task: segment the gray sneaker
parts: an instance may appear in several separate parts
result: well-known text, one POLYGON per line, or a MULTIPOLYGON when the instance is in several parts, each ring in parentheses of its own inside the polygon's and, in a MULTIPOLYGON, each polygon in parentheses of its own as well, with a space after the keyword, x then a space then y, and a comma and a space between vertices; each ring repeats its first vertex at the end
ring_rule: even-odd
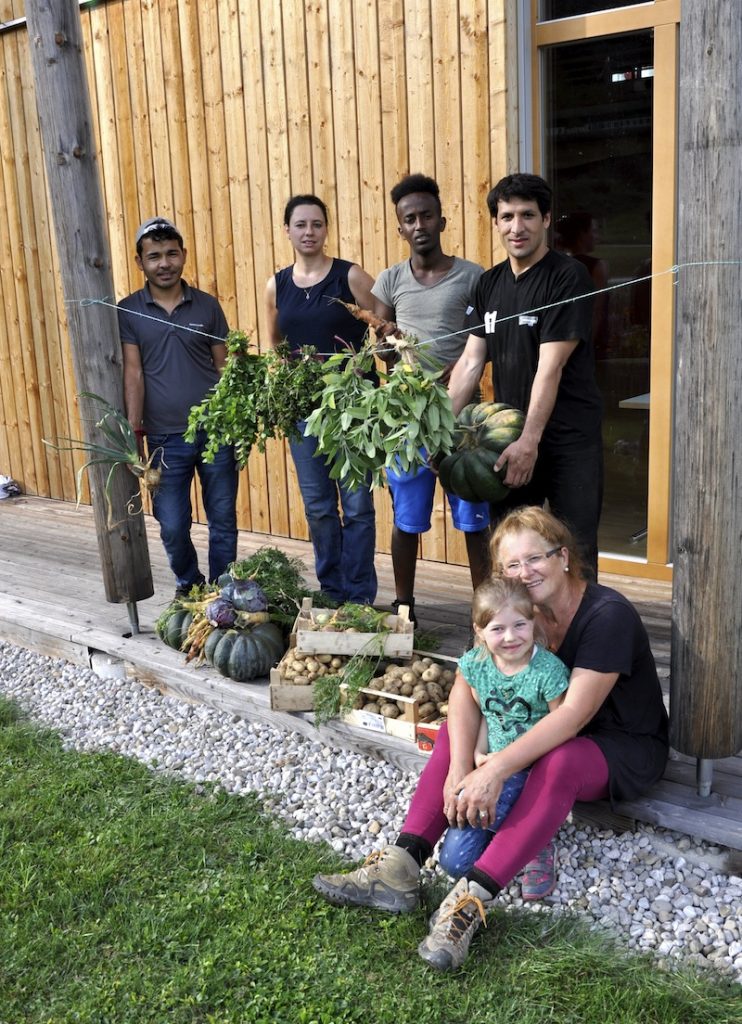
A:
POLYGON ((482 922, 486 925, 486 912, 493 903, 486 891, 475 882, 471 882, 464 877, 460 879, 430 919, 429 934, 418 947, 418 954, 434 968, 441 971, 458 969, 466 958, 471 940, 482 922))
POLYGON ((405 913, 414 910, 419 905, 419 867, 414 858, 403 848, 396 846, 388 846, 380 851, 372 853, 360 868, 345 874, 325 875, 317 874, 313 880, 313 886, 327 901, 337 906, 365 906, 393 913, 405 913))

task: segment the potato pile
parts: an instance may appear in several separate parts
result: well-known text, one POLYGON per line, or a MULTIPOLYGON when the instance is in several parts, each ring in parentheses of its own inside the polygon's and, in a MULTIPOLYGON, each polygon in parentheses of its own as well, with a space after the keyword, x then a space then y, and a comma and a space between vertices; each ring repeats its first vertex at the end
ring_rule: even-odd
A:
POLYGON ((338 674, 348 661, 350 656, 344 656, 319 653, 309 653, 289 650, 280 664, 279 669, 282 677, 285 681, 297 686, 302 685, 311 685, 321 676, 338 674))
POLYGON ((383 674, 373 678, 365 689, 379 692, 378 698, 371 700, 368 692, 359 693, 355 703, 356 708, 367 712, 379 714, 388 719, 403 716, 408 703, 393 698, 398 695, 415 699, 418 704, 418 721, 429 722, 447 715, 449 694, 454 682, 455 672, 451 669, 445 669, 430 658, 423 656, 405 665, 389 664, 383 674))

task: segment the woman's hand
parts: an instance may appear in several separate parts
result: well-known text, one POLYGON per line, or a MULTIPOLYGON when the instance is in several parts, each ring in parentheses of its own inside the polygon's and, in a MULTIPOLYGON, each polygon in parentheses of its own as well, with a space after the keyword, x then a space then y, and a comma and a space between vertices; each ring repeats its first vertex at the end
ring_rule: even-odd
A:
POLYGON ((486 826, 495 820, 496 807, 504 781, 494 754, 488 757, 487 762, 472 771, 461 780, 457 791, 458 795, 452 808, 453 813, 447 814, 450 824, 462 829, 467 823, 473 826, 486 826))
POLYGON ((480 767, 488 762, 495 755, 492 753, 484 753, 476 750, 474 758, 475 767, 480 767))

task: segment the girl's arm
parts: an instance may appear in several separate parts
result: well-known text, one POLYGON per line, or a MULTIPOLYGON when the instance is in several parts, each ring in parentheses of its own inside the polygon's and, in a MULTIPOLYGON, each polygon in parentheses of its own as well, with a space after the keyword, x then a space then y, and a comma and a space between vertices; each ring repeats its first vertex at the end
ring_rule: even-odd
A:
POLYGON ((487 722, 483 715, 475 747, 474 760, 475 766, 478 767, 486 761, 488 754, 489 746, 487 722))
POLYGON ((457 669, 454 685, 449 696, 448 707, 448 728, 451 754, 449 771, 444 787, 444 812, 450 821, 455 820, 457 799, 455 795, 456 791, 461 788, 461 780, 471 772, 474 762, 474 752, 482 715, 474 692, 457 669))
POLYGON ((489 755, 485 763, 462 779, 459 788, 466 791, 457 799, 456 818, 461 828, 466 821, 473 825, 478 822, 480 812, 486 811, 493 816, 503 783, 510 775, 529 766, 545 754, 576 736, 594 717, 618 679, 618 673, 599 673, 592 670, 576 668, 571 673, 569 687, 561 704, 530 729, 502 750, 489 755))
POLYGON ((549 712, 555 711, 564 702, 566 695, 567 690, 565 690, 555 698, 547 702, 549 708, 549 712))

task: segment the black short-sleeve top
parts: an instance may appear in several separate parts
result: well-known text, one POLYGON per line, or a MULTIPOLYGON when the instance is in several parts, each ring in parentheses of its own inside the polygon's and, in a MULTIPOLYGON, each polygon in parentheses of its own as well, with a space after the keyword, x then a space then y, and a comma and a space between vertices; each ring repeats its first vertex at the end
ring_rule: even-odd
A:
POLYGON ((496 400, 527 411, 541 344, 554 341, 578 341, 563 370, 553 411, 543 434, 543 443, 556 445, 593 444, 599 435, 602 415, 602 401, 595 377, 592 343, 593 283, 585 267, 578 260, 550 249, 541 260, 516 277, 507 259, 484 273, 478 283, 466 324, 470 332, 486 340, 496 400))
POLYGON ((645 628, 635 608, 624 596, 607 587, 590 583, 557 654, 570 670, 581 668, 603 673, 618 673, 617 681, 597 713, 581 732, 599 746, 608 762, 611 800, 631 799, 643 792, 663 775, 668 752, 668 719, 654 660, 645 628))

